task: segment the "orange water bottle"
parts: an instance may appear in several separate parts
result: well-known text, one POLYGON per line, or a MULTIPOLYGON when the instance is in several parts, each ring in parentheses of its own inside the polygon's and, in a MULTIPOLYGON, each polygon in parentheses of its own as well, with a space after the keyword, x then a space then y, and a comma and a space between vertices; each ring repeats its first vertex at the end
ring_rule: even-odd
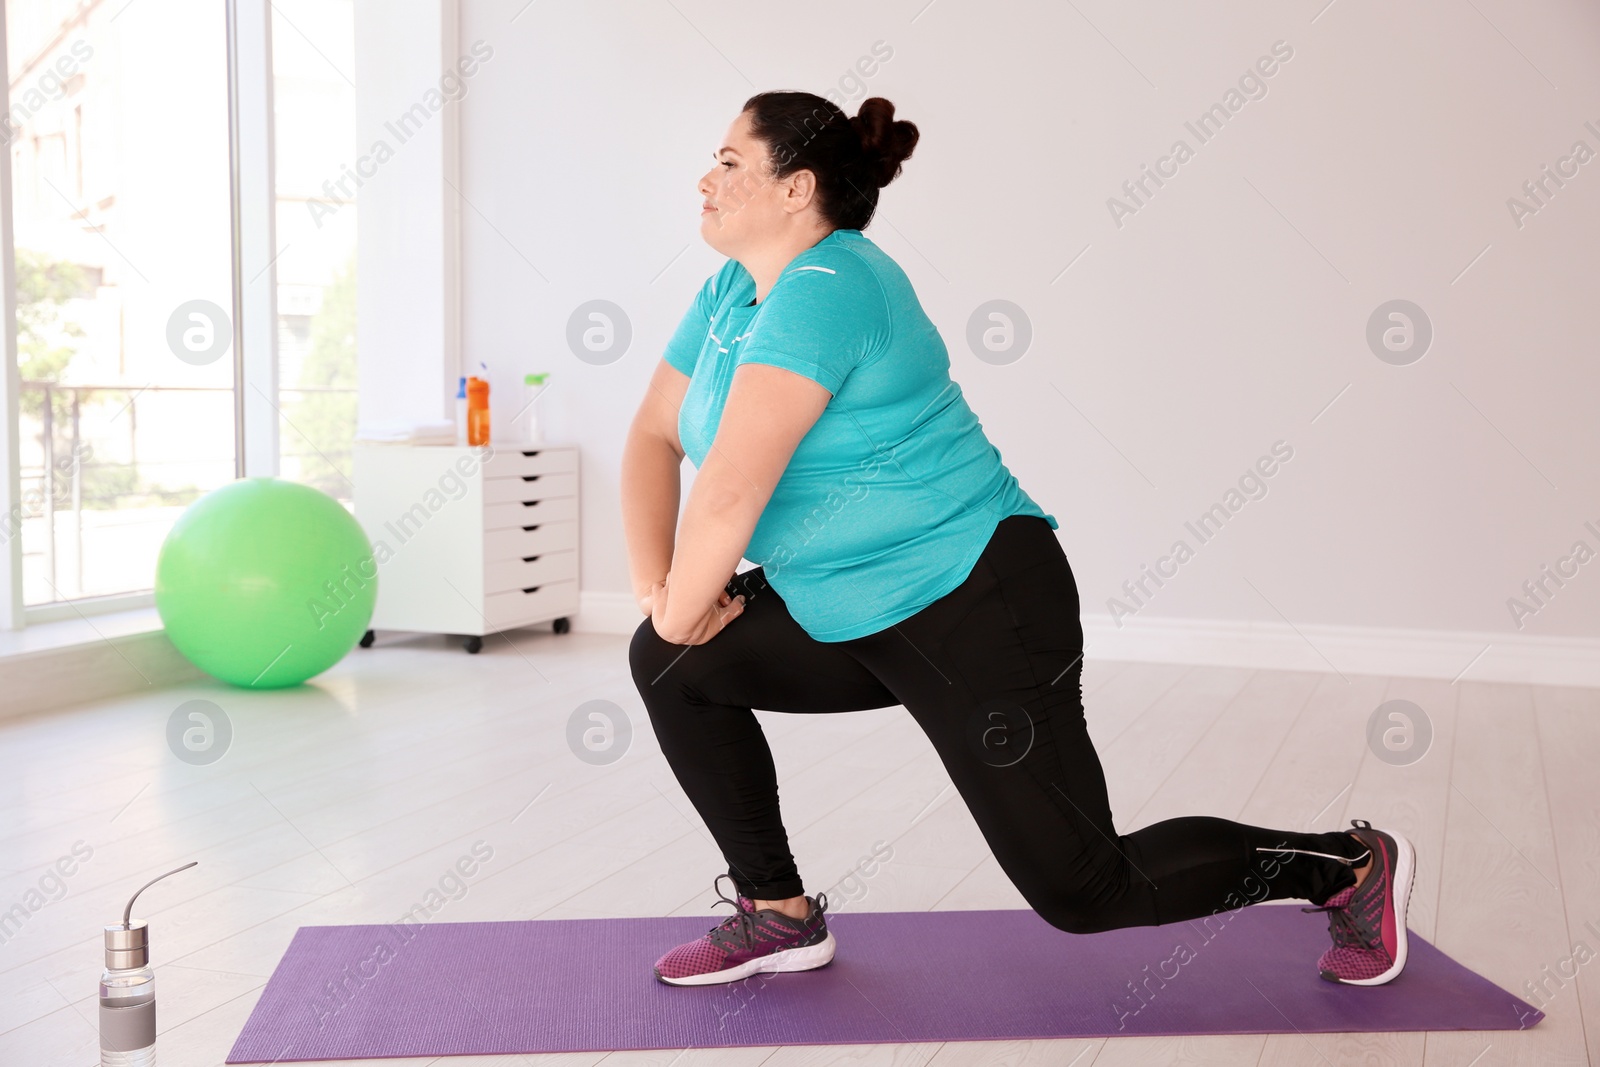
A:
POLYGON ((489 384, 487 380, 474 376, 467 378, 467 442, 469 446, 483 446, 488 444, 490 435, 489 384))

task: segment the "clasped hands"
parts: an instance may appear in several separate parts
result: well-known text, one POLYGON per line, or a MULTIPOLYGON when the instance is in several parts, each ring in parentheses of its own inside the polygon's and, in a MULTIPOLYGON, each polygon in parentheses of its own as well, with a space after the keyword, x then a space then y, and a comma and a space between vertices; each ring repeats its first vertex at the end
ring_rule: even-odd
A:
POLYGON ((730 597, 725 589, 719 591, 716 602, 708 607, 683 633, 671 633, 666 628, 666 613, 670 572, 666 579, 652 584, 646 593, 637 599, 643 613, 650 618, 658 635, 671 644, 694 645, 706 643, 742 613, 745 605, 744 594, 730 597))

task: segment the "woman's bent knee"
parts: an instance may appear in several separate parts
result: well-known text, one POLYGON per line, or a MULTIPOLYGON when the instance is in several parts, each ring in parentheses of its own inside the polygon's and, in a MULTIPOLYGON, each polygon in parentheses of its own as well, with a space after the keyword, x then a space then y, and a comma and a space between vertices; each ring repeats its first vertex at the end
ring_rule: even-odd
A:
POLYGON ((1049 905, 1044 907, 1036 907, 1035 911, 1056 929, 1075 934, 1090 934, 1116 928, 1121 924, 1111 921, 1103 911, 1090 907, 1049 905))
POLYGON ((1050 889, 1045 891, 1024 894, 1025 898, 1036 913, 1056 929, 1075 934, 1092 934, 1129 925, 1123 916, 1124 908, 1118 906, 1116 902, 1083 889, 1073 890, 1050 889))

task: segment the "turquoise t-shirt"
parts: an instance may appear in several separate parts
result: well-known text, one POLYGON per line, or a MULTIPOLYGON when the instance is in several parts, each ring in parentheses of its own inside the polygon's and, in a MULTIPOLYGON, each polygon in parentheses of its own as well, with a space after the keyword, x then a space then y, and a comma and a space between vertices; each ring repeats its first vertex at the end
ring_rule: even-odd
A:
POLYGON ((964 582, 999 522, 1012 514, 1036 515, 1059 527, 1020 487, 951 378, 947 348, 899 266, 859 230, 841 228, 795 257, 759 305, 752 276, 733 258, 705 283, 668 344, 665 359, 692 379, 678 417, 683 450, 699 469, 714 438, 736 366, 752 362, 779 366, 816 381, 833 394, 821 415, 799 444, 762 514, 743 557, 760 565, 800 626, 818 641, 845 641, 885 629, 936 601, 964 582))

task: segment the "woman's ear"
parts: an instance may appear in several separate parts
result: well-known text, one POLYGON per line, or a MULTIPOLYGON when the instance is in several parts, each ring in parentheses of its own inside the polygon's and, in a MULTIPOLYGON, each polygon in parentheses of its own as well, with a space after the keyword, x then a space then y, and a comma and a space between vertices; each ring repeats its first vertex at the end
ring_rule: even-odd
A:
POLYGON ((784 210, 792 213, 802 211, 814 201, 816 188, 816 178, 814 173, 807 168, 795 172, 784 179, 786 186, 783 202, 784 210))

